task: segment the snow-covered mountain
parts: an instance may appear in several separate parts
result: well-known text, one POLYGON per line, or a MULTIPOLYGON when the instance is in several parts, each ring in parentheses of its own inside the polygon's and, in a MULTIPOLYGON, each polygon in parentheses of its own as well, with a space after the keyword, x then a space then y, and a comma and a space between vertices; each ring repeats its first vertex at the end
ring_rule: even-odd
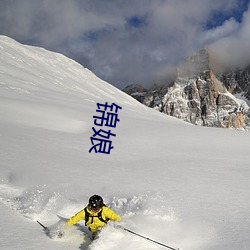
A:
POLYGON ((245 97, 247 100, 249 104, 250 102, 250 66, 248 66, 244 68, 233 69, 229 70, 230 69, 223 71, 225 72, 219 72, 216 74, 219 80, 224 83, 226 87, 229 92, 234 94, 238 94, 242 97, 245 97))
POLYGON ((247 103, 250 103, 248 99, 250 87, 249 69, 230 71, 222 73, 216 71, 213 67, 208 50, 203 49, 188 58, 177 70, 177 77, 171 86, 156 86, 148 91, 137 87, 133 85, 127 87, 123 90, 147 106, 152 107, 164 113, 181 119, 194 124, 212 127, 217 127, 243 129, 249 129, 250 125, 250 109, 247 103))
POLYGON ((58 215, 67 218, 84 208, 90 196, 95 193, 102 195, 106 204, 122 216, 123 226, 145 236, 175 248, 180 247, 186 250, 210 250, 214 249, 227 250, 248 250, 250 245, 249 234, 250 203, 249 198, 250 193, 249 148, 250 134, 242 131, 217 129, 195 126, 142 105, 131 97, 98 78, 91 72, 70 59, 58 54, 39 48, 22 45, 8 37, 0 36, 0 201, 1 221, 0 248, 6 250, 21 249, 35 249, 130 250, 142 249, 146 250, 163 249, 160 246, 122 230, 109 225, 102 231, 99 238, 92 244, 84 234, 84 222, 68 230, 62 239, 49 239, 35 220, 41 221, 52 229, 59 220, 58 215), (97 103, 105 105, 106 103, 120 105, 117 126, 109 129, 117 136, 112 137, 112 148, 110 154, 88 152, 92 146, 91 140, 96 126, 94 116, 99 116, 97 103))

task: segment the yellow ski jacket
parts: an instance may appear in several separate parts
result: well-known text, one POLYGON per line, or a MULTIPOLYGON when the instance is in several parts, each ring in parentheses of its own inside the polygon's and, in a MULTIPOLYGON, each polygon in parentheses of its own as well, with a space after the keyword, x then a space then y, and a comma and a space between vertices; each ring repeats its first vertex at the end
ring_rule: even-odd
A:
MULTIPOLYGON (((85 221, 86 224, 92 233, 95 233, 107 223, 103 222, 109 220, 121 222, 121 217, 112 210, 109 208, 105 206, 103 206, 99 211, 95 212, 91 211, 88 207, 85 208, 89 214, 89 216, 88 221, 85 221), (99 215, 101 210, 101 218, 104 220, 104 221, 100 220, 98 217, 98 213, 99 215)), ((67 221, 67 224, 69 224, 73 225, 80 221, 81 220, 85 220, 85 210, 83 209, 73 216, 67 221)))

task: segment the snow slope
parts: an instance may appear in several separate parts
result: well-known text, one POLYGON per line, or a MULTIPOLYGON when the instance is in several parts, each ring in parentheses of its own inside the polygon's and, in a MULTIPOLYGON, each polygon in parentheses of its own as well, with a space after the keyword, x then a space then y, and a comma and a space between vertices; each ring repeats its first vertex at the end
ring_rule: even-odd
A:
POLYGON ((97 77, 91 72, 75 62, 61 55, 39 48, 22 45, 7 37, 0 36, 0 210, 2 215, 1 222, 0 249, 79 249, 102 250, 106 249, 137 250, 163 249, 157 245, 109 225, 100 233, 100 238, 91 244, 83 232, 85 229, 83 223, 68 230, 63 239, 51 239, 45 235, 37 220, 52 228, 60 222, 57 215, 67 218, 79 211, 87 204, 89 196, 96 193, 102 195, 107 205, 113 209, 123 217, 122 226, 172 247, 180 247, 186 250, 210 250, 214 249, 227 250, 235 249, 248 250, 250 246, 250 203, 249 199, 250 191, 249 145, 250 137, 249 132, 199 127, 194 126, 145 107, 127 95, 97 77), (110 129, 117 135, 112 140, 114 147, 110 154, 88 153, 91 146, 90 138, 93 134, 94 121, 93 117, 96 113, 96 103, 114 103, 120 106, 118 127, 110 129))

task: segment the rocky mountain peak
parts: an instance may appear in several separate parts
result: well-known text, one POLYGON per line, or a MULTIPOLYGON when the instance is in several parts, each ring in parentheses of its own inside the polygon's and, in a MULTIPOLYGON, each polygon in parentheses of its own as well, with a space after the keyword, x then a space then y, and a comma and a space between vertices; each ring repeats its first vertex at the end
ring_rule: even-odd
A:
POLYGON ((237 98, 233 94, 237 92, 245 93, 245 97, 250 83, 249 71, 243 70, 237 73, 231 72, 216 74, 212 71, 210 56, 208 50, 203 49, 189 57, 178 67, 176 79, 171 86, 167 86, 155 87, 149 90, 137 91, 128 93, 139 101, 148 106, 156 109, 168 115, 174 116, 197 125, 216 127, 243 129, 248 129, 250 126, 250 111, 249 107, 245 101, 237 98))
POLYGON ((177 77, 193 77, 197 75, 201 75, 206 73, 209 69, 210 71, 210 65, 209 54, 207 50, 206 49, 202 49, 193 55, 189 57, 178 67, 177 72, 177 77))

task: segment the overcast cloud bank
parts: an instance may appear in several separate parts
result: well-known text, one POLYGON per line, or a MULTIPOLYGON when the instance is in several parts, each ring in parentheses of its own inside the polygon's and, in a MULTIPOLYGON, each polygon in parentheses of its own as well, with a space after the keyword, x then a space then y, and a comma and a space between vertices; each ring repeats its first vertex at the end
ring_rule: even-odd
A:
POLYGON ((143 83, 146 87, 155 82, 164 80, 167 72, 178 64, 183 59, 198 50, 205 47, 211 47, 213 51, 221 62, 228 64, 233 62, 243 64, 249 63, 250 13, 248 0, 212 0, 208 1, 204 0, 199 1, 193 0, 178 1, 168 0, 157 0, 153 1, 147 0, 117 1, 86 0, 82 1, 78 0, 69 1, 63 0, 31 1, 33 0, 13 1, 2 0, 0 4, 0 33, 11 37, 23 43, 40 46, 55 51, 60 52, 76 60, 102 78, 118 87, 122 88, 131 83, 143 83))

